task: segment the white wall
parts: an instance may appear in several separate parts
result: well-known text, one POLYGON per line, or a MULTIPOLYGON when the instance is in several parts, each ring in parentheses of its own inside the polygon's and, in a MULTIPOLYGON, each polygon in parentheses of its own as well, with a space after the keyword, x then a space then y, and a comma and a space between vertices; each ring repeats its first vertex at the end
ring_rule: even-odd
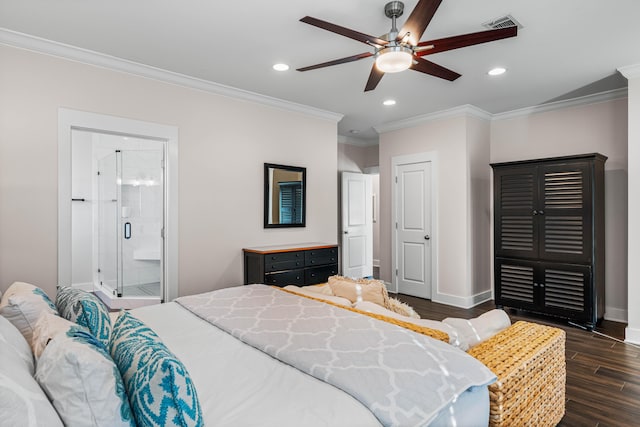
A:
POLYGON ((186 295, 242 283, 242 248, 248 246, 314 241, 337 242, 337 127, 334 121, 112 71, 50 56, 0 45, 0 137, 0 290, 4 290, 15 280, 33 282, 53 296, 57 279, 57 162, 58 108, 62 107, 176 126, 179 130, 179 295, 186 295), (303 166, 307 168, 308 210, 305 228, 263 229, 263 162, 303 166))
MULTIPOLYGON (((391 166, 393 157, 404 155, 429 152, 436 152, 438 164, 438 175, 433 177, 437 185, 437 230, 432 232, 434 239, 438 239, 437 283, 433 284, 433 300, 466 306, 473 295, 472 287, 469 281, 473 274, 470 270, 472 263, 468 258, 469 216, 469 171, 467 139, 467 117, 461 116, 430 121, 413 127, 385 132, 380 135, 380 257, 381 263, 380 270, 381 278, 388 282, 392 281, 391 251, 392 245, 392 212, 391 187, 393 183, 391 166)), ((486 242, 487 251, 490 242, 486 242)))
POLYGON ((72 153, 71 193, 73 199, 85 199, 85 202, 75 201, 71 203, 72 225, 71 229, 72 251, 72 284, 90 286, 93 282, 93 271, 94 267, 93 260, 93 210, 92 200, 94 199, 92 181, 93 183, 92 156, 92 139, 89 133, 73 130, 72 153))
POLYGON ((597 152, 609 156, 605 166, 605 253, 605 318, 626 321, 627 315, 627 177, 628 173, 627 150, 627 99, 620 99, 611 101, 539 113, 500 120, 493 120, 491 124, 491 163, 597 152))
POLYGON ((491 169, 489 164, 490 152, 490 122, 470 115, 467 119, 467 159, 469 174, 467 192, 468 203, 467 220, 468 224, 467 229, 468 234, 467 239, 467 260, 472 264, 467 267, 469 276, 467 280, 469 284, 468 295, 480 296, 481 300, 490 298, 493 289, 492 274, 493 266, 491 229, 492 225, 491 208, 491 169))
MULTIPOLYGON (((640 344, 640 262, 640 222, 636 219, 640 208, 640 193, 636 191, 630 191, 628 201, 628 215, 631 220, 628 225, 628 278, 629 282, 628 291, 628 324, 625 335, 625 341, 640 344)), ((628 129, 629 183, 629 188, 637 189, 640 183, 640 65, 636 65, 622 72, 628 80, 628 119, 629 125, 628 129)))

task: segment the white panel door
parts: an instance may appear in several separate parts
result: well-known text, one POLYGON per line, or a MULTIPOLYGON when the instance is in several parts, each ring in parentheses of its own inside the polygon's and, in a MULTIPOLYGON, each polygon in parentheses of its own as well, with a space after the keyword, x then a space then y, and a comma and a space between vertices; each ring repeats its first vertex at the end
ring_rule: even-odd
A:
POLYGON ((431 162, 414 163, 398 165, 396 171, 397 175, 396 208, 396 263, 398 292, 423 298, 431 299, 431 252, 432 248, 431 231, 431 162))
POLYGON ((371 176, 358 173, 342 172, 342 270, 344 276, 353 277, 367 277, 373 275, 373 246, 372 193, 371 176))

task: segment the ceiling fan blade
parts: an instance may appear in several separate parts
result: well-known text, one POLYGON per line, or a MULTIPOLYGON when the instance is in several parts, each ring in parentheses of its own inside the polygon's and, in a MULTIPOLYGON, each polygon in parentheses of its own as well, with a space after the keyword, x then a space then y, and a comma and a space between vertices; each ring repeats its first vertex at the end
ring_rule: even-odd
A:
POLYGON ((389 42, 382 39, 352 30, 351 29, 334 24, 315 18, 308 16, 304 16, 300 21, 317 27, 361 42, 367 44, 378 46, 385 46, 389 42))
POLYGON ((446 80, 453 81, 460 77, 460 74, 439 65, 427 60, 418 57, 414 57, 414 62, 410 68, 417 71, 441 78, 446 80))
POLYGON ((373 56, 375 54, 368 52, 355 55, 318 64, 306 67, 298 68, 297 71, 306 71, 342 64, 359 60, 365 58, 373 56))
POLYGON ((398 34, 398 39, 401 40, 409 33, 407 42, 413 46, 416 46, 420 40, 427 26, 430 22, 439 6, 442 0, 420 0, 409 16, 407 20, 398 34))
POLYGON ((366 92, 369 91, 374 90, 378 84, 385 73, 379 70, 375 64, 376 63, 374 63, 368 80, 364 91, 366 92))
POLYGON ((423 42, 418 43, 416 55, 423 56, 445 51, 451 50, 474 45, 498 40, 506 38, 517 36, 517 26, 513 26, 505 28, 478 32, 423 42))

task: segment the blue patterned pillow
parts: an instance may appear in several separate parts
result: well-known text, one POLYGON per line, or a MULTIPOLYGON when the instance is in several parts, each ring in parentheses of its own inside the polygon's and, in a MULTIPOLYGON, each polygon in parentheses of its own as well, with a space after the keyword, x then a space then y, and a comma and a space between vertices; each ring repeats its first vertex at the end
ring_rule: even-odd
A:
POLYGON ((88 328, 90 332, 108 348, 111 331, 112 327, 108 311, 104 304, 92 293, 80 289, 76 289, 69 287, 61 287, 58 291, 56 299, 56 304, 59 314, 66 319, 88 328))
POLYGON ((196 390, 184 365, 168 349, 154 332, 142 322, 127 312, 122 312, 116 321, 113 329, 110 352, 121 373, 135 419, 139 426, 203 426, 202 411, 197 397, 196 390))

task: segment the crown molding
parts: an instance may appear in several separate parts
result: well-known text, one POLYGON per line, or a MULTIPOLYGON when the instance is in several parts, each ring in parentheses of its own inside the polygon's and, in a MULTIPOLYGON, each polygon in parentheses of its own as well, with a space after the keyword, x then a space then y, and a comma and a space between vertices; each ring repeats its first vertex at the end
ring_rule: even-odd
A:
MULTIPOLYGON (((463 116, 472 116, 491 121, 509 119, 522 116, 586 105, 626 98, 628 94, 627 88, 620 88, 614 90, 602 92, 571 99, 553 102, 536 106, 523 108, 502 113, 491 114, 483 110, 472 105, 466 105, 442 111, 418 116, 384 124, 373 128, 378 134, 416 126, 430 121, 463 116)), ((640 66, 637 71, 640 73, 640 66)))
POLYGON ((617 69, 622 75, 628 79, 636 78, 640 77, 640 64, 636 64, 634 65, 624 66, 617 69))
POLYGON ((93 51, 2 28, 0 28, 0 44, 32 51, 62 58, 86 64, 164 82, 228 97, 260 104, 331 121, 339 122, 344 115, 264 95, 185 75, 142 64, 93 51))
POLYGON ((365 147, 374 146, 378 145, 378 138, 370 139, 358 138, 342 135, 338 135, 338 143, 348 145, 360 147, 365 147))
POLYGON ((491 120, 493 115, 475 106, 467 104, 465 105, 433 113, 426 114, 413 117, 392 122, 385 123, 374 127, 374 129, 378 134, 416 126, 430 121, 467 116, 476 117, 485 120, 491 120))
POLYGON ((625 98, 627 97, 627 88, 620 88, 614 90, 602 92, 571 99, 558 101, 531 107, 524 108, 501 113, 493 114, 492 120, 500 120, 507 119, 539 113, 574 107, 592 104, 625 98))

